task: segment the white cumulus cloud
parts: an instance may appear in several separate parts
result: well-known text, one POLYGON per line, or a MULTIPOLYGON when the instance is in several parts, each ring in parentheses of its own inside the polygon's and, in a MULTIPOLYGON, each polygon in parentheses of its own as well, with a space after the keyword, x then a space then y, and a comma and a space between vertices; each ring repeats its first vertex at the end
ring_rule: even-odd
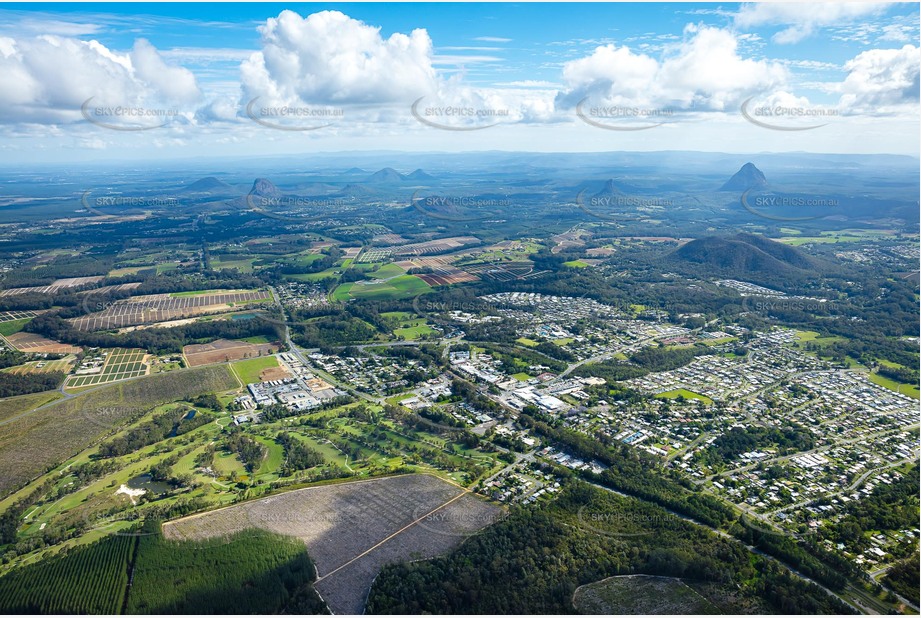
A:
POLYGON ((886 113, 909 107, 915 116, 919 97, 919 76, 921 76, 921 49, 912 45, 906 45, 899 49, 875 49, 862 52, 844 65, 848 75, 835 89, 842 94, 839 105, 845 110, 855 113, 886 113))
POLYGON ((275 102, 308 102, 329 104, 403 102, 433 90, 436 80, 432 41, 424 29, 413 30, 410 34, 396 33, 385 39, 379 29, 336 11, 325 11, 302 17, 293 11, 285 10, 261 26, 262 48, 241 65, 244 100, 265 97, 275 102))
POLYGON ((88 41, 54 35, 43 35, 33 38, 0 37, 0 120, 8 122, 61 123, 80 119, 80 106, 91 97, 95 104, 131 106, 158 104, 187 104, 196 100, 200 94, 194 75, 186 69, 165 63, 155 48, 147 40, 139 39, 131 51, 124 53, 114 51, 94 40, 88 41))
POLYGON ((610 44, 598 47, 590 56, 566 63, 563 69, 563 77, 568 89, 559 98, 560 103, 571 106, 588 96, 619 105, 669 106, 687 110, 707 110, 724 111, 736 105, 745 97, 755 93, 777 88, 786 82, 789 73, 781 63, 743 58, 738 51, 739 43, 735 35, 727 30, 712 27, 689 25, 685 30, 683 41, 667 47, 661 59, 610 44))

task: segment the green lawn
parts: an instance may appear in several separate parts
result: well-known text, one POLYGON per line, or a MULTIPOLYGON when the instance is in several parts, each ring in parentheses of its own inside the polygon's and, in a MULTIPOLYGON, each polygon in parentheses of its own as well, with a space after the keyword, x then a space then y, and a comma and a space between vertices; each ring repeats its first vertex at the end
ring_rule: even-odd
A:
POLYGON ((393 311, 389 312, 383 312, 379 315, 384 318, 398 320, 400 321, 413 319, 414 314, 404 311, 393 311))
POLYGON ((590 265, 580 260, 575 260, 573 261, 564 262, 563 265, 570 268, 586 268, 590 265))
POLYGON ((692 399, 701 401, 708 405, 713 403, 712 399, 703 395, 682 388, 661 393, 655 396, 656 398, 665 399, 675 399, 681 396, 686 400, 690 400, 692 399))
POLYGON ((253 436, 257 441, 267 448, 267 455, 258 469, 256 473, 260 475, 269 474, 278 474, 284 461, 284 448, 273 440, 260 436, 253 436))
POLYGON ((233 269, 238 271, 247 273, 253 271, 253 264, 255 257, 243 260, 238 260, 226 261, 214 260, 212 265, 216 270, 225 269, 233 269))
POLYGON ((217 451, 214 458, 213 469, 222 477, 229 477, 234 471, 237 475, 238 480, 247 474, 245 467, 235 454, 224 451, 217 451))
POLYGON ((241 341, 254 344, 260 344, 271 343, 269 339, 264 336, 260 335, 258 336, 249 337, 241 339, 241 341))
POLYGON ((331 300, 335 302, 344 302, 350 299, 350 291, 354 284, 355 283, 346 283, 337 287, 331 296, 331 300))
POLYGON ((378 300, 411 298, 430 291, 431 287, 418 277, 411 275, 400 275, 386 282, 372 283, 348 283, 340 285, 334 292, 332 296, 333 300, 343 300, 348 297, 359 299, 378 300))
POLYGON ((838 336, 820 337, 818 332, 812 331, 797 331, 798 347, 804 347, 800 345, 809 342, 822 346, 830 344, 839 341, 843 341, 844 339, 838 336))
POLYGON ((868 376, 870 380, 876 384, 916 399, 921 398, 921 392, 917 385, 903 384, 891 379, 876 373, 870 373, 868 376))
POLYGON ((259 377, 261 372, 266 369, 278 366, 278 360, 273 356, 264 356, 240 361, 232 363, 233 370, 244 384, 259 382, 259 377))
POLYGON ((327 441, 300 434, 296 432, 291 433, 301 442, 319 452, 327 462, 332 462, 338 465, 344 466, 346 462, 346 455, 341 452, 327 441))
POLYGON ((287 279, 305 282, 313 282, 328 279, 336 279, 341 271, 341 267, 335 266, 325 270, 315 273, 307 273, 288 275, 283 275, 287 279))
POLYGON ((540 344, 536 341, 526 338, 522 337, 516 340, 516 341, 521 344, 527 347, 535 347, 540 344))
POLYGON ((7 336, 20 332, 26 324, 30 322, 33 318, 23 318, 25 319, 16 320, 0 323, 0 335, 7 336))
POLYGON ((437 332, 425 324, 420 325, 395 329, 393 332, 395 336, 402 337, 404 340, 411 341, 418 339, 423 335, 434 334, 437 332))
POLYGON ((708 339, 702 340, 702 343, 709 346, 715 346, 720 345, 731 342, 737 340, 737 338, 732 336, 715 339, 708 339))
POLYGON ((392 263, 390 263, 380 267, 377 271, 370 273, 371 277, 379 279, 383 279, 401 275, 405 272, 402 268, 392 263))

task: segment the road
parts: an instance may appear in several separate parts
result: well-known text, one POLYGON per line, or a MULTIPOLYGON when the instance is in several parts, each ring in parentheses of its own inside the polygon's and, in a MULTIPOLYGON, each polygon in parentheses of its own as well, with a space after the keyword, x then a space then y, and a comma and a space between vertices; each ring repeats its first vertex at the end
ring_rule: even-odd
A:
MULTIPOLYGON (((728 533, 673 511, 665 509, 672 515, 696 525, 703 526, 721 537, 743 544, 749 551, 781 565, 796 576, 815 585, 860 613, 879 614, 882 603, 852 583, 848 583, 843 593, 837 593, 772 556, 753 546, 745 544, 728 533)), ((606 360, 612 357, 614 353, 607 353, 569 364, 559 377, 565 377, 584 364, 606 360)), ((416 346, 427 342, 417 341, 399 341, 355 346, 359 349, 378 347, 405 346, 416 346)), ((826 445, 812 450, 770 459, 763 462, 784 461, 791 458, 814 452, 821 452, 832 448, 836 445, 826 445)), ((286 324, 285 337, 289 348, 306 366, 311 366, 291 338, 286 324)), ((338 384, 332 376, 322 376, 359 397, 375 403, 382 403, 382 398, 375 398, 363 393, 359 393, 345 385, 338 384)), ((516 462, 504 467, 489 477, 486 482, 495 478, 525 459, 533 459, 533 453, 525 455, 516 455, 516 462)), ((892 432, 894 430, 886 430, 837 443, 841 444, 864 441, 892 432)), ((753 468, 763 461, 710 476, 707 480, 753 468)), ((760 521, 773 528, 763 515, 751 512, 743 505, 738 507, 749 516, 760 521)), ((850 488, 860 485, 872 472, 879 470, 871 470, 864 474, 850 488)), ((896 431, 909 431, 918 428, 921 424, 899 427, 896 431)), ((597 484, 592 485, 619 495, 630 497, 623 493, 597 484)), ((506 411, 515 415, 515 411, 503 405, 506 411)), ((486 396, 495 401, 497 398, 486 392, 486 396)), ((911 606, 907 601, 899 597, 901 601, 911 606)))

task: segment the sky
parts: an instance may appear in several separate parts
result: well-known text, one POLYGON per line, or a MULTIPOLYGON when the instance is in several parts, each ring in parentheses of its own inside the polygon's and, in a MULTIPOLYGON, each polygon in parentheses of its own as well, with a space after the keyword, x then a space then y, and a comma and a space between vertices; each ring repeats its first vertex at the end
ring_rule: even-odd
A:
POLYGON ((148 160, 355 151, 660 151, 883 153, 919 156, 919 9, 918 3, 404 3, 56 3, 0 4, 0 163, 148 160))

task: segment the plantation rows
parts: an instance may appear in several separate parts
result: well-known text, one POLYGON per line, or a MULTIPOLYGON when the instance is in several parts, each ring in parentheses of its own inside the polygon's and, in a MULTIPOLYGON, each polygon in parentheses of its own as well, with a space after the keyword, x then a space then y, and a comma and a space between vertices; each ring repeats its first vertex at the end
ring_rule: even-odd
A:
POLYGON ((164 540, 154 526, 147 525, 140 536, 112 536, 43 561, 14 569, 0 578, 0 614, 121 614, 124 607, 129 614, 215 613, 222 614, 255 613, 326 613, 326 606, 312 588, 315 570, 303 544, 297 540, 257 530, 249 530, 226 537, 202 541, 180 542, 164 540), (130 572, 133 584, 126 600, 130 572), (130 563, 136 549, 133 571, 130 563))
POLYGON ((113 536, 88 546, 76 548, 67 553, 24 568, 15 570, 0 579, 0 612, 6 614, 15 613, 120 614, 128 579, 128 566, 137 538, 126 536, 113 536))
POLYGON ((200 541, 170 542, 157 535, 142 537, 127 607, 128 614, 226 614, 277 613, 284 610, 297 591, 308 587, 314 576, 314 569, 302 542, 259 530, 248 530, 230 536, 200 541))

